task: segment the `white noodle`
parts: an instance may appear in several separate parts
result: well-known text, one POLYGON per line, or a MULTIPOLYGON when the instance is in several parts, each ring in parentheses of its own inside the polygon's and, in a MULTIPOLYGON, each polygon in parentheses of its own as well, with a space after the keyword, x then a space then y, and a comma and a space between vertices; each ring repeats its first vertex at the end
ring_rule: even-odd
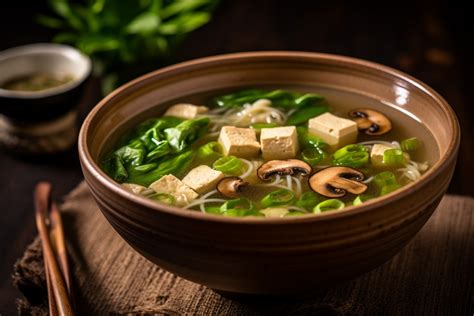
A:
POLYGON ((193 202, 185 206, 184 208, 187 209, 191 208, 195 206, 207 203, 218 203, 227 201, 224 199, 220 199, 216 198, 214 199, 202 199, 196 200, 193 202))
POLYGON ((287 188, 288 190, 293 191, 292 181, 292 177, 289 175, 286 176, 287 188))
POLYGON ((384 141, 367 141, 363 142, 357 143, 357 145, 368 145, 381 144, 386 145, 392 147, 394 147, 394 144, 390 142, 384 141))
POLYGON ((295 193, 296 197, 300 197, 300 196, 302 192, 302 190, 301 179, 296 177, 292 177, 296 185, 296 191, 295 193))
POLYGON ((247 166, 247 170, 240 176, 243 180, 244 179, 251 175, 254 170, 254 164, 246 159, 240 158, 240 160, 244 162, 247 166))
POLYGON ((308 211, 303 208, 295 206, 288 206, 287 209, 289 210, 293 210, 300 211, 306 213, 308 213, 308 211))
POLYGON ((374 176, 372 176, 366 179, 367 180, 362 181, 362 183, 367 184, 371 182, 374 178, 374 176))

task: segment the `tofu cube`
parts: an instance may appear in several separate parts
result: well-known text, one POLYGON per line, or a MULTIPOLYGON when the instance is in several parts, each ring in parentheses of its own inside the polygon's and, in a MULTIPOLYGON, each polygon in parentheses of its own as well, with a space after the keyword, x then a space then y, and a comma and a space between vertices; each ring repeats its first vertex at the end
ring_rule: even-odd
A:
POLYGON ((147 190, 147 188, 141 185, 130 183, 121 183, 122 187, 123 187, 130 192, 137 194, 140 194, 146 190, 147 190))
POLYGON ((234 155, 240 157, 250 157, 257 156, 260 151, 260 144, 257 140, 255 130, 250 128, 239 128, 231 126, 224 126, 221 130, 219 135, 218 142, 222 144, 225 156, 234 155))
POLYGON ((180 103, 172 106, 169 108, 167 110, 164 114, 164 116, 173 116, 185 119, 192 119, 196 118, 199 114, 207 113, 210 109, 204 106, 199 106, 191 104, 180 103))
MULTIPOLYGON (((384 152, 387 150, 396 148, 395 146, 391 146, 383 144, 374 144, 371 149, 370 156, 371 163, 374 167, 379 168, 384 168, 385 166, 383 162, 384 152)), ((408 153, 404 153, 405 158, 409 161, 410 157, 408 153)))
POLYGON ((261 129, 260 140, 262 155, 265 160, 276 159, 284 159, 293 158, 297 155, 299 148, 298 140, 297 131, 295 126, 284 126, 286 127, 264 128, 261 129))
POLYGON ((169 174, 162 177, 158 180, 152 183, 149 187, 158 193, 166 193, 172 195, 175 199, 175 206, 184 206, 191 202, 200 195, 173 175, 169 174))
POLYGON ((348 144, 356 142, 358 131, 357 125, 354 121, 336 116, 330 113, 325 113, 313 118, 308 121, 308 128, 310 133, 320 138, 329 145, 334 148, 347 145, 348 144))
POLYGON ((224 178, 224 174, 220 171, 215 170, 206 165, 200 165, 189 172, 182 180, 183 183, 191 188, 200 194, 206 193, 216 188, 217 183, 223 178, 224 178))

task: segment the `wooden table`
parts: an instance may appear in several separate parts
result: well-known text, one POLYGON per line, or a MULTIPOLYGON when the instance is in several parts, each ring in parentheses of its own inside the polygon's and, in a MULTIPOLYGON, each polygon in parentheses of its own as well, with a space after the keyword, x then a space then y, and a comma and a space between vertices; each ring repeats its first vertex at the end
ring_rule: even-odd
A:
MULTIPOLYGON (((474 151, 474 131, 473 116, 474 92, 471 79, 474 70, 472 38, 474 34, 469 11, 461 7, 452 6, 447 2, 409 1, 390 4, 390 8, 385 8, 383 2, 349 4, 342 1, 306 1, 302 0, 284 1, 261 0, 257 1, 227 1, 221 4, 212 22, 194 33, 177 52, 176 61, 230 52, 264 50, 298 50, 341 54, 367 59, 400 69, 426 82, 444 96, 457 112, 462 129, 462 144, 458 161, 458 167, 448 192, 474 196, 474 187, 471 183, 474 167, 470 156, 474 151)), ((6 153, 0 153, 0 202, 0 314, 15 311, 14 299, 20 294, 11 286, 10 277, 13 264, 36 233, 33 215, 32 190, 36 182, 43 179, 51 181, 55 188, 54 196, 58 199, 72 189, 82 178, 76 150, 71 150, 63 155, 40 159, 18 159, 6 153)), ((32 20, 38 12, 47 12, 46 6, 38 1, 26 6, 20 3, 0 9, 0 50, 27 43, 49 41, 53 33, 36 25, 32 20)), ((96 103, 100 95, 96 83, 91 81, 81 107, 84 112, 96 103)))

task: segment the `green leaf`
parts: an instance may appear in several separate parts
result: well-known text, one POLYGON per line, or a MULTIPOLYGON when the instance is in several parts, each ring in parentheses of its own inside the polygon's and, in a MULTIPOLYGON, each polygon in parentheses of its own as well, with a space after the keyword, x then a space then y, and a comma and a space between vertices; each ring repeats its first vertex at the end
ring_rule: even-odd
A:
POLYGON ((302 108, 295 111, 288 119, 286 123, 286 125, 298 125, 304 123, 305 123, 310 119, 317 116, 329 111, 329 110, 328 106, 324 105, 310 105, 312 106, 308 106, 302 107, 302 108))
POLYGON ((89 55, 99 52, 111 51, 118 50, 121 44, 119 39, 109 36, 93 35, 91 36, 83 37, 79 38, 77 43, 77 47, 86 54, 89 55))
POLYGON ((71 27, 77 30, 83 30, 83 24, 82 22, 76 15, 73 11, 67 0, 49 0, 49 3, 51 7, 55 12, 55 13, 64 18, 71 27))
POLYGON ((65 32, 57 34, 53 39, 53 42, 62 43, 73 43, 77 41, 79 37, 79 35, 75 33, 65 32))
POLYGON ((210 14, 206 12, 199 12, 195 13, 184 14, 179 16, 173 19, 163 23, 160 28, 160 33, 164 35, 169 35, 184 34, 192 31, 198 28, 207 23, 210 19, 210 14))
POLYGON ((169 5, 162 9, 160 15, 162 19, 166 19, 176 14, 181 13, 185 11, 191 11, 196 9, 204 5, 211 3, 213 1, 205 0, 175 0, 169 5))
POLYGON ((165 129, 164 133, 171 147, 175 152, 179 152, 185 149, 195 141, 201 137, 207 130, 207 126, 209 125, 209 118, 205 117, 203 118, 188 120, 182 122, 176 126, 165 129))
POLYGON ((64 27, 65 26, 64 22, 59 19, 44 15, 39 15, 36 17, 36 21, 41 24, 47 27, 55 29, 60 29, 64 27))
POLYGON ((151 34, 157 31, 160 24, 160 18, 156 13, 152 12, 144 12, 132 20, 129 24, 125 26, 125 32, 129 34, 141 34, 145 35, 147 34, 151 34))

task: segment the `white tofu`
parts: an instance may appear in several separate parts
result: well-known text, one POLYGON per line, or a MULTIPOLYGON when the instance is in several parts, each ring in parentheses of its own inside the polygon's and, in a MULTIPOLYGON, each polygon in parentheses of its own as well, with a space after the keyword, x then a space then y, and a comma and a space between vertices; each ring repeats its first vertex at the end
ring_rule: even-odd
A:
MULTIPOLYGON (((383 162, 383 160, 384 152, 387 150, 396 148, 395 146, 391 146, 383 144, 374 144, 371 149, 370 156, 371 164, 375 167, 380 168, 384 168, 385 166, 383 162)), ((404 153, 405 158, 409 161, 410 157, 408 153, 404 153)))
POLYGON ((200 194, 206 193, 214 189, 219 181, 224 178, 224 174, 220 171, 215 170, 206 165, 201 165, 189 171, 189 172, 182 180, 183 183, 191 188, 200 194))
POLYGON ((297 155, 299 148, 297 131, 295 126, 284 126, 286 127, 264 128, 261 129, 260 140, 262 154, 263 158, 267 160, 274 159, 286 159, 293 158, 297 155))
POLYGON ((264 214, 266 218, 281 218, 288 214, 289 212, 290 211, 286 208, 271 207, 269 208, 268 208, 260 210, 260 213, 264 214))
POLYGON ((241 128, 230 126, 224 126, 221 130, 219 135, 218 142, 222 144, 225 156, 234 155, 240 157, 250 157, 257 156, 260 151, 260 144, 257 140, 255 130, 250 128, 241 128))
POLYGON ((203 114, 209 111, 209 108, 208 108, 204 106, 199 106, 191 104, 180 103, 172 106, 169 108, 167 110, 164 114, 164 116, 173 116, 185 119, 192 119, 196 118, 199 114, 203 114))
POLYGON ((383 156, 385 151, 389 149, 393 149, 395 147, 382 144, 374 144, 371 149, 370 156, 371 164, 375 167, 384 167, 383 160, 383 156))
POLYGON ((121 185, 127 190, 131 192, 136 194, 140 194, 146 190, 147 190, 147 188, 143 186, 137 184, 129 183, 122 183, 121 185))
POLYGON ((334 148, 347 145, 348 144, 356 142, 358 131, 357 125, 354 121, 347 119, 338 117, 330 113, 325 113, 313 118, 308 121, 308 128, 310 133, 320 138, 329 145, 334 148))
POLYGON ((152 183, 149 187, 158 193, 166 193, 172 195, 175 199, 175 206, 184 206, 191 202, 200 195, 173 175, 169 174, 152 183))

